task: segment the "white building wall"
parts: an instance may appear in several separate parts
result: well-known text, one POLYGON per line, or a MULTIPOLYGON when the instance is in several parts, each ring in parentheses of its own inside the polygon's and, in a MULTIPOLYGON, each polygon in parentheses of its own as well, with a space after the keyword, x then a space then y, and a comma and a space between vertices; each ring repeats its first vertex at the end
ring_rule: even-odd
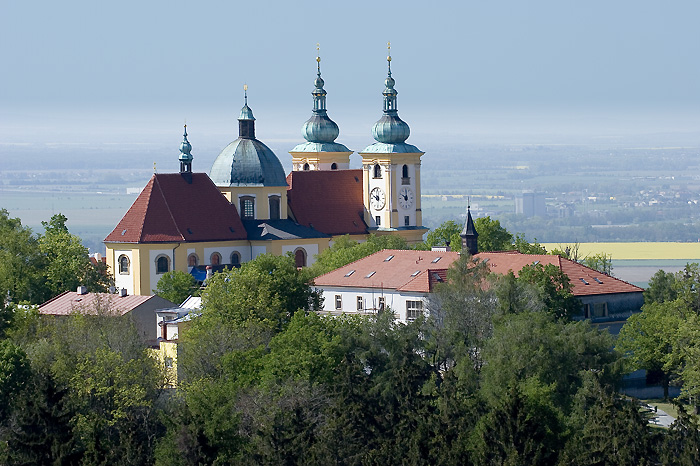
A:
POLYGON ((260 255, 267 253, 267 247, 263 245, 264 246, 252 246, 252 257, 247 260, 251 260, 255 258, 260 255))
POLYGON ((395 290, 368 289, 366 288, 328 287, 324 288, 317 288, 321 293, 324 299, 323 308, 326 313, 337 315, 342 314, 374 313, 379 307, 379 297, 385 297, 385 306, 393 311, 399 321, 406 322, 406 302, 422 300, 424 303, 424 310, 426 306, 426 295, 422 293, 407 293, 403 294, 395 290), (339 310, 335 308, 336 296, 341 296, 342 308, 339 310), (358 297, 361 297, 363 301, 363 312, 358 311, 357 306, 358 297))
POLYGON ((134 294, 134 264, 131 250, 114 250, 113 262, 115 265, 115 270, 112 271, 115 279, 115 287, 118 289, 125 288, 130 296, 134 294), (127 256, 129 260, 129 274, 121 274, 119 271, 119 265, 118 258, 123 255, 127 256))

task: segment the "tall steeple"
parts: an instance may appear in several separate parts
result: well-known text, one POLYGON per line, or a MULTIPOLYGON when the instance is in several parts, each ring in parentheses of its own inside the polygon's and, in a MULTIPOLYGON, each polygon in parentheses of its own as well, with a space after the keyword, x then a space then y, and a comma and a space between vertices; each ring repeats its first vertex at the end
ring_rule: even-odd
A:
POLYGON ((306 142, 298 145, 291 150, 293 161, 293 170, 312 170, 349 169, 349 156, 352 152, 345 146, 334 141, 339 135, 339 126, 328 117, 326 105, 326 92, 324 88, 324 81, 321 76, 320 65, 321 61, 319 44, 317 44, 317 75, 314 81, 314 88, 311 93, 313 98, 313 106, 312 115, 304 124, 302 128, 302 134, 306 142))
POLYGON ((247 103, 247 83, 244 86, 244 105, 242 108, 238 119, 239 123, 239 137, 244 138, 255 139, 255 119, 251 110, 247 103))
POLYGON ((475 228, 475 227, 470 211, 470 204, 468 200, 467 215, 467 219, 464 227, 460 235, 462 239, 462 248, 468 250, 471 255, 474 255, 478 253, 478 233, 475 228))
POLYGON ((183 140, 180 145, 180 153, 179 157, 180 165, 180 173, 190 182, 191 178, 192 168, 192 164, 193 156, 191 155, 191 151, 192 147, 190 143, 187 138, 187 126, 185 123, 184 128, 183 140))
POLYGON ((385 89, 383 92, 383 115, 380 120, 376 122, 372 130, 373 136, 375 140, 381 143, 392 144, 403 144, 410 135, 410 129, 407 123, 400 119, 397 108, 397 97, 398 93, 394 87, 395 81, 392 76, 391 69, 391 46, 389 41, 387 58, 388 70, 388 74, 385 83, 385 89))

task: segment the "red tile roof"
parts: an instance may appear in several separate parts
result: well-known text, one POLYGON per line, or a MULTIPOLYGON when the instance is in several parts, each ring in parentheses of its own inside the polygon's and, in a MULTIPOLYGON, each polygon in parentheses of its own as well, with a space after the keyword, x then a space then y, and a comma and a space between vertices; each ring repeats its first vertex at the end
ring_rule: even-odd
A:
POLYGON ((460 257, 458 252, 420 251, 410 250, 383 250, 316 278, 314 282, 316 286, 335 286, 359 288, 377 288, 394 289, 403 291, 430 292, 437 281, 432 274, 436 273, 444 281, 447 268, 460 257), (355 270, 352 274, 347 275, 351 270, 355 270), (432 262, 438 258, 437 262, 432 262))
POLYGON ((308 171, 293 171, 287 176, 288 190, 288 202, 290 210, 299 224, 310 227, 329 235, 356 234, 367 234, 367 227, 364 221, 364 209, 362 183, 363 173, 361 169, 354 170, 308 171))
MULTIPOLYGON (((383 288, 403 291, 430 292, 438 282, 446 280, 446 272, 450 265, 459 258, 459 253, 454 252, 401 250, 383 250, 316 278, 314 284, 320 287, 383 288), (432 261, 440 256, 438 262, 432 261), (386 260, 389 256, 393 256, 390 260, 386 260)), ((551 255, 534 255, 522 254, 516 251, 478 253, 475 258, 487 261, 491 271, 501 274, 507 274, 511 269, 516 276, 523 267, 537 262, 544 265, 552 264, 558 267, 569 277, 573 294, 580 297, 584 296, 617 293, 642 292, 642 288, 599 272, 570 260, 551 255)))
POLYGON ((643 289, 622 280, 609 276, 571 260, 552 255, 535 255, 523 254, 516 251, 490 252, 480 253, 475 256, 483 261, 487 259, 491 270, 497 273, 507 274, 511 269, 516 276, 523 267, 537 262, 544 265, 553 264, 562 270, 569 278, 573 294, 577 296, 585 296, 615 293, 636 292, 642 292, 643 289))
POLYGON ((192 182, 188 183, 178 172, 173 174, 154 174, 146 186, 116 227, 104 240, 108 243, 139 243, 217 241, 224 241, 246 239, 247 235, 236 209, 221 193, 205 173, 192 173, 192 182))
POLYGON ((109 311, 123 315, 131 311, 150 300, 158 297, 154 295, 152 296, 128 295, 121 298, 119 295, 106 293, 89 293, 81 295, 76 292, 65 292, 38 306, 39 313, 45 315, 69 315, 75 312, 84 312, 90 314, 96 314, 96 309, 99 308, 109 311))

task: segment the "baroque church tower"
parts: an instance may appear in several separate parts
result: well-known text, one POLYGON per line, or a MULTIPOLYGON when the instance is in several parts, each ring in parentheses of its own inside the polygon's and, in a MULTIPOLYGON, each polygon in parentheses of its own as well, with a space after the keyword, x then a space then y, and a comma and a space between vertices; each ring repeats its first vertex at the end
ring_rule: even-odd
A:
POLYGON ((365 221, 370 231, 378 234, 389 233, 398 234, 403 237, 410 243, 420 242, 426 229, 422 224, 420 181, 420 173, 421 157, 424 153, 414 146, 405 142, 410 134, 410 127, 398 116, 397 103, 397 92, 394 87, 395 83, 391 71, 391 53, 387 56, 388 72, 383 93, 383 114, 380 120, 375 123, 372 132, 376 142, 360 152, 363 166, 365 221))
POLYGON ((293 171, 321 170, 349 170, 349 157, 352 152, 345 146, 334 141, 339 136, 339 127, 327 116, 326 101, 326 92, 324 88, 324 81, 321 76, 320 64, 321 60, 320 54, 316 57, 317 65, 317 76, 314 82, 314 88, 312 92, 313 100, 313 114, 304 124, 302 128, 302 134, 306 142, 298 145, 291 150, 293 171))

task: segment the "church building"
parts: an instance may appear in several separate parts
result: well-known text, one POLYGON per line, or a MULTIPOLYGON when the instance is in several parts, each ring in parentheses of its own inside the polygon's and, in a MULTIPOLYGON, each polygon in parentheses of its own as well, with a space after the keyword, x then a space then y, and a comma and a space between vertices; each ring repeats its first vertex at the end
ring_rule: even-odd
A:
POLYGON ((107 263, 114 275, 116 287, 126 289, 129 294, 150 295, 163 274, 172 270, 187 271, 202 281, 208 272, 237 266, 264 253, 282 254, 293 253, 298 267, 312 265, 315 255, 328 248, 335 237, 347 235, 362 242, 371 233, 400 235, 410 243, 420 242, 426 230, 422 225, 420 186, 420 165, 423 152, 406 141, 410 133, 409 126, 398 117, 396 84, 391 74, 391 56, 388 56, 388 71, 383 94, 383 114, 372 130, 375 142, 359 153, 362 158, 362 169, 350 169, 350 149, 334 140, 339 136, 339 127, 327 116, 326 93, 317 56, 317 76, 314 82, 312 116, 303 124, 302 133, 306 141, 291 149, 293 171, 286 176, 278 158, 265 144, 256 138, 254 115, 248 104, 246 87, 245 100, 238 119, 239 137, 223 149, 214 162, 208 174, 192 172, 192 145, 188 142, 186 128, 180 148, 180 173, 154 174, 133 204, 111 233, 105 239, 107 263))

